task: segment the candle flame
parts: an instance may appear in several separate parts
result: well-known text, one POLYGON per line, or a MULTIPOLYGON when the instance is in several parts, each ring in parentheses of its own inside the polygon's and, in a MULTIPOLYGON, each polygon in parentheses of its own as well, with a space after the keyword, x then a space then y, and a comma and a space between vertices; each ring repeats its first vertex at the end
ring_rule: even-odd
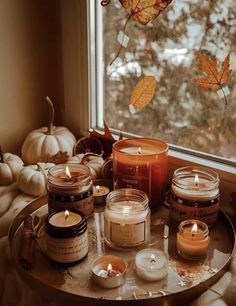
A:
POLYGON ((66 209, 64 213, 65 217, 66 222, 69 216, 69 211, 67 210, 66 209))
POLYGON ((66 172, 65 170, 67 178, 71 178, 71 174, 68 166, 66 166, 66 172))
POLYGON ((111 272, 112 268, 112 264, 109 263, 107 269, 108 273, 111 272))
POLYGON ((156 262, 156 258, 155 255, 152 254, 151 257, 151 262, 153 262, 151 263, 156 262))
POLYGON ((198 227, 196 223, 194 223, 194 224, 191 231, 192 233, 196 233, 198 229, 198 227))
POLYGON ((195 187, 196 186, 200 185, 199 184, 199 179, 198 174, 196 174, 194 180, 195 187))
POLYGON ((142 150, 140 146, 138 149, 138 154, 142 154, 142 150))
POLYGON ((96 187, 96 192, 99 193, 100 191, 100 186, 98 184, 96 187))

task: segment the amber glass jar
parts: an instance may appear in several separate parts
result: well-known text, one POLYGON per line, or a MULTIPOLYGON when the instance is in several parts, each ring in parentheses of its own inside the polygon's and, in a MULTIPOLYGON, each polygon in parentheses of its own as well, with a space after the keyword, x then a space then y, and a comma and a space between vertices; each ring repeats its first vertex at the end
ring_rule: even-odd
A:
POLYGON ((195 219, 205 222, 210 227, 216 223, 218 218, 219 204, 219 178, 217 173, 207 168, 201 167, 184 167, 178 169, 174 172, 170 195, 170 216, 173 221, 178 224, 184 220, 195 219))
POLYGON ((63 164, 57 165, 51 168, 48 173, 48 203, 49 213, 62 210, 79 211, 83 213, 87 217, 91 215, 94 211, 93 192, 93 185, 89 169, 88 167, 80 164, 71 163, 63 164))

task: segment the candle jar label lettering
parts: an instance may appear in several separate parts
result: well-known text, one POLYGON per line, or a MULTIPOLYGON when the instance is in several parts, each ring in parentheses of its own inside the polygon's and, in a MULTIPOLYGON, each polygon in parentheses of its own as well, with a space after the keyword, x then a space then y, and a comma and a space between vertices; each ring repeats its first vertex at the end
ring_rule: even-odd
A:
POLYGON ((133 246, 140 243, 145 242, 146 236, 146 229, 145 222, 142 222, 134 224, 122 224, 111 222, 110 221, 105 219, 105 237, 111 242, 117 245, 124 246, 133 246), (110 222, 109 226, 107 223, 109 223, 110 222))
POLYGON ((82 235, 71 238, 61 239, 52 237, 48 235, 47 240, 47 253, 49 257, 53 260, 57 262, 66 263, 70 263, 78 261, 82 259, 87 255, 88 251, 88 246, 87 231, 85 231, 82 235))
POLYGON ((49 213, 55 212, 56 211, 67 210, 78 211, 82 212, 85 216, 88 216, 92 214, 94 210, 94 200, 93 195, 89 195, 88 197, 79 195, 80 196, 62 196, 53 194, 49 192, 48 201, 49 213))
POLYGON ((174 222, 179 223, 185 220, 191 219, 195 219, 200 220, 204 222, 210 226, 214 225, 217 222, 219 209, 219 200, 217 197, 213 203, 213 204, 208 201, 209 206, 203 206, 204 201, 200 204, 201 203, 197 201, 196 206, 191 206, 182 204, 177 201, 170 199, 170 214, 171 218, 174 222))

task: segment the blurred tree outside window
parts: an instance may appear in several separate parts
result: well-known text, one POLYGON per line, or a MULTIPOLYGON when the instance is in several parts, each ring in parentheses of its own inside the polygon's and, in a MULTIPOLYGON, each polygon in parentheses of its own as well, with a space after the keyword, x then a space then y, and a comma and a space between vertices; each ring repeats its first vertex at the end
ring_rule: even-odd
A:
POLYGON ((104 119, 111 128, 139 135, 158 138, 172 144, 212 154, 236 161, 236 75, 236 0, 214 0, 210 1, 188 0, 174 0, 156 19, 145 26, 139 25, 134 18, 130 18, 125 30, 126 35, 130 38, 127 48, 122 48, 118 58, 110 65, 120 46, 117 40, 118 32, 123 29, 128 17, 127 13, 118 0, 112 0, 108 6, 99 8, 102 12, 102 27, 98 27, 95 31, 102 31, 103 38, 104 100, 98 103, 104 103, 104 119), (194 79, 204 76, 200 70, 200 64, 196 55, 199 50, 208 56, 215 56, 221 64, 230 52, 230 67, 232 71, 230 81, 228 85, 230 92, 227 98, 229 104, 225 105, 224 99, 220 99, 216 91, 209 91, 201 88, 193 83, 194 79), (153 75, 157 80, 157 90, 153 101, 145 108, 131 115, 129 108, 131 94, 135 86, 143 77, 153 75))

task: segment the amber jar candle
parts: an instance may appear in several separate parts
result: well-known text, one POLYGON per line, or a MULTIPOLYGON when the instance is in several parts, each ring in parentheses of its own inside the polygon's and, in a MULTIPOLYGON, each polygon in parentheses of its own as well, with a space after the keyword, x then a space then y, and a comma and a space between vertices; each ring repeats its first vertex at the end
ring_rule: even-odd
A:
POLYGON ((135 188, 143 191, 148 195, 150 208, 154 209, 164 202, 164 198, 166 186, 168 166, 168 145, 165 143, 159 140, 148 138, 131 138, 118 141, 113 146, 113 154, 114 184, 114 189, 125 188, 135 188))
POLYGON ((88 246, 87 223, 82 213, 77 213, 66 210, 52 213, 48 216, 46 224, 47 242, 47 254, 50 259, 58 263, 71 264, 75 263, 80 261, 87 256, 88 252, 88 246))
POLYGON ((90 172, 88 167, 80 164, 71 163, 63 164, 57 165, 51 168, 48 173, 48 205, 50 215, 52 212, 65 210, 78 211, 82 212, 86 217, 90 216, 94 212, 93 189, 93 185, 92 180, 90 176, 90 172))
POLYGON ((219 204, 219 178, 217 173, 207 168, 201 167, 184 167, 178 169, 174 172, 170 195, 170 216, 173 222, 177 224, 185 220, 196 219, 205 222, 210 227, 216 223, 218 218, 219 204))

